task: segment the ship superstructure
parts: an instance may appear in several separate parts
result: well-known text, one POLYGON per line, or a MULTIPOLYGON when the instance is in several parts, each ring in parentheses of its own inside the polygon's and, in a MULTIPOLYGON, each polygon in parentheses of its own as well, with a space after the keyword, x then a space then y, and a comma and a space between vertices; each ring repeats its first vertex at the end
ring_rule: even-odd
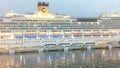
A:
POLYGON ((120 14, 114 16, 114 14, 110 15, 111 16, 104 14, 100 16, 99 15, 98 21, 94 22, 79 22, 75 19, 70 18, 70 16, 61 15, 57 14, 53 15, 54 14, 49 14, 49 4, 44 2, 39 2, 38 5, 38 12, 33 15, 23 14, 19 14, 12 12, 6 14, 5 17, 1 18, 0 19, 0 43, 1 47, 27 47, 44 46, 49 44, 52 45, 72 45, 76 44, 80 45, 82 44, 83 46, 86 45, 94 43, 94 45, 105 44, 111 42, 118 42, 120 39, 120 26, 119 28, 120 22, 120 14))

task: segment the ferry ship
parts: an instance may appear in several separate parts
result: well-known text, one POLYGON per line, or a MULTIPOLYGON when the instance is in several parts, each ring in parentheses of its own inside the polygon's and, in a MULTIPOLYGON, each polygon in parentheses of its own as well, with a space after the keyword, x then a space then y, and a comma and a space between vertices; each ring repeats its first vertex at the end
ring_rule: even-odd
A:
POLYGON ((103 14, 99 16, 97 21, 77 21, 77 19, 74 19, 67 15, 63 15, 57 14, 54 15, 49 13, 49 4, 44 2, 38 2, 37 7, 38 5, 38 12, 32 15, 33 14, 20 14, 13 12, 12 12, 5 14, 5 16, 0 18, 0 46, 1 48, 8 47, 36 47, 50 45, 55 45, 64 46, 79 45, 84 46, 90 44, 94 45, 105 44, 112 42, 119 42, 120 40, 120 14, 103 14))

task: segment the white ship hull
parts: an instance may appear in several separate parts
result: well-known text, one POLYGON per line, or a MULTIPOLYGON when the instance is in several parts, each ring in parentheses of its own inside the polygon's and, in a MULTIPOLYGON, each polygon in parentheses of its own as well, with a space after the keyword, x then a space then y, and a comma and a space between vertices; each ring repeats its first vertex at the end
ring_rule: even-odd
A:
POLYGON ((96 18, 96 21, 92 21, 88 19, 87 21, 84 18, 83 20, 79 22, 75 19, 70 18, 70 16, 55 14, 57 15, 49 14, 49 5, 50 4, 42 2, 44 3, 39 2, 38 5, 38 13, 33 14, 35 15, 23 14, 18 14, 13 12, 9 13, 8 13, 4 16, 6 17, 0 18, 0 48, 15 47, 29 47, 44 46, 49 44, 62 45, 60 44, 72 45, 80 43, 81 44, 82 42, 83 46, 90 44, 88 43, 94 43, 94 45, 99 45, 99 44, 103 45, 106 44, 110 44, 113 42, 117 42, 117 44, 120 40, 120 14, 104 14, 100 16, 99 15, 98 21, 96 18), (85 20, 86 22, 82 22, 85 20))
POLYGON ((12 47, 35 47, 44 46, 48 44, 54 44, 58 45, 64 43, 68 43, 69 45, 69 46, 76 43, 83 43, 83 46, 87 46, 84 44, 89 43, 93 43, 94 41, 95 45, 97 45, 101 44, 101 45, 105 44, 109 44, 109 42, 119 42, 120 38, 120 36, 119 35, 115 36, 101 36, 103 35, 99 36, 84 36, 84 35, 80 37, 56 37, 58 38, 54 37, 56 38, 49 37, 39 38, 40 37, 32 38, 13 38, 9 39, 5 38, 6 39, 1 39, 0 44, 1 48, 12 47))

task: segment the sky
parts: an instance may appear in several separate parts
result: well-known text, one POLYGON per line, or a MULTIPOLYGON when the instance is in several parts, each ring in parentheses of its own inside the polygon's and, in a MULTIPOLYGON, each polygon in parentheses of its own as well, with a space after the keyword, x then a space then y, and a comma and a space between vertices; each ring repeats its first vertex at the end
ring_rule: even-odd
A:
POLYGON ((120 12, 120 0, 0 0, 0 16, 1 16, 8 12, 13 11, 19 13, 35 13, 37 10, 37 3, 40 2, 46 2, 50 4, 49 9, 50 7, 50 13, 54 14, 56 13, 69 15, 75 17, 96 17, 100 15, 101 14, 105 13, 120 12))

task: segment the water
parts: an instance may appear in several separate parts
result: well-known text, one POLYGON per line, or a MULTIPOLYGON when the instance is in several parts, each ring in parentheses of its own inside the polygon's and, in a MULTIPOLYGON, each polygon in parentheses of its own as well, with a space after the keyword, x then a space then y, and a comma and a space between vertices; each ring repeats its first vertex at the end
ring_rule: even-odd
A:
POLYGON ((51 52, 31 53, 19 54, 13 55, 6 55, 1 54, 0 57, 0 68, 120 68, 120 49, 110 49, 110 50, 103 49, 101 50, 85 50, 69 51, 65 51, 51 52))

